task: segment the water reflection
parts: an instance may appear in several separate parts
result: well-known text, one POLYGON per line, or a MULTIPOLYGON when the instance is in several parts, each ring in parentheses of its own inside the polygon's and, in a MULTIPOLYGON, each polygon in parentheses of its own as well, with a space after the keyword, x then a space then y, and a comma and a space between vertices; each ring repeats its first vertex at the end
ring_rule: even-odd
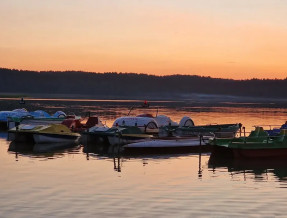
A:
POLYGON ((0 138, 5 139, 7 139, 8 134, 6 133, 8 132, 4 132, 0 131, 0 138))
POLYGON ((86 156, 86 160, 90 161, 91 160, 103 160, 101 159, 110 160, 113 162, 113 170, 117 172, 123 172, 123 162, 141 162, 143 167, 147 166, 150 162, 154 163, 155 162, 162 162, 168 160, 172 161, 177 159, 179 160, 183 158, 197 157, 196 165, 193 165, 192 168, 197 168, 193 166, 198 166, 197 171, 196 169, 198 179, 202 179, 203 175, 202 157, 209 157, 210 153, 177 153, 179 152, 171 153, 155 154, 151 153, 137 154, 132 154, 126 153, 121 151, 121 146, 111 146, 100 144, 87 144, 83 146, 83 152, 86 156))
POLYGON ((265 181, 269 180, 271 175, 279 181, 287 181, 287 159, 278 159, 273 158, 269 159, 228 159, 220 158, 217 156, 211 155, 208 162, 208 167, 214 171, 214 172, 219 171, 223 168, 226 168, 230 172, 232 176, 237 175, 242 175, 245 180, 251 177, 247 177, 252 174, 254 181, 265 181))
POLYGON ((81 146, 77 144, 65 143, 42 144, 26 143, 16 142, 12 141, 9 145, 8 150, 9 153, 15 153, 15 157, 17 161, 19 157, 20 156, 27 156, 31 158, 41 158, 52 159, 57 158, 64 157, 65 154, 70 153, 77 153, 81 152, 79 151, 81 146))
MULTIPOLYGON (((263 163, 209 160, 209 154, 196 154, 188 153, 184 154, 146 155, 129 156, 120 154, 117 148, 94 146, 74 147, 66 149, 60 148, 50 150, 40 153, 24 148, 19 145, 12 145, 6 141, 7 134, 0 133, 0 169, 2 176, 0 180, 0 194, 2 201, 0 205, 0 210, 3 217, 16 217, 51 216, 62 217, 82 215, 88 217, 117 217, 120 210, 123 217, 142 217, 153 216, 164 217, 168 215, 172 217, 213 216, 218 217, 241 216, 245 214, 254 217, 264 217, 284 216, 286 212, 286 194, 277 188, 287 187, 287 167, 284 160, 282 164, 275 161, 263 163)), ((214 107, 213 102, 208 105, 169 103, 156 103, 160 108, 160 113, 168 115, 174 120, 178 120, 185 115, 190 116, 197 124, 220 123, 243 123, 247 131, 253 129, 253 125, 266 125, 275 124, 279 125, 286 122, 287 108, 242 107, 237 106, 227 107, 214 107)), ((92 110, 99 115, 110 126, 117 117, 127 114, 129 108, 135 103, 113 102, 76 102, 34 101, 26 104, 28 110, 44 109, 51 114, 62 107, 65 112, 73 112, 78 115, 92 110)), ((17 107, 11 105, 11 110, 17 107)))

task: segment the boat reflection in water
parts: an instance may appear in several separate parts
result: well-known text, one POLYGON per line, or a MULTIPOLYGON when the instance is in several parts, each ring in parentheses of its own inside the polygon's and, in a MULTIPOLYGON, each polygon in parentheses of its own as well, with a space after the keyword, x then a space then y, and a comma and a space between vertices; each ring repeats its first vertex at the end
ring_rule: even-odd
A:
POLYGON ((247 175, 253 175, 254 180, 258 181, 262 181, 269 180, 269 176, 272 175, 280 181, 287 181, 287 159, 278 158, 258 159, 252 159, 224 158, 211 154, 208 163, 208 167, 215 171, 223 168, 227 168, 229 173, 230 172, 232 176, 236 175, 243 174, 245 180, 247 179, 247 175))
POLYGON ((203 171, 202 162, 202 158, 206 159, 211 153, 199 152, 184 152, 180 153, 181 150, 177 151, 173 150, 173 152, 167 153, 168 152, 160 153, 153 153, 155 152, 147 153, 128 153, 124 152, 123 147, 119 146, 106 145, 99 143, 101 144, 83 144, 83 153, 85 153, 87 161, 94 159, 104 159, 113 160, 113 170, 118 172, 122 172, 122 166, 124 162, 131 160, 142 160, 142 164, 143 166, 147 165, 150 161, 171 159, 182 158, 190 156, 195 156, 199 158, 197 163, 198 169, 197 174, 198 172, 198 178, 201 179, 203 171))
POLYGON ((18 158, 18 154, 21 154, 26 155, 32 157, 52 157, 59 158, 57 157, 63 156, 67 153, 74 152, 75 150, 79 150, 80 147, 81 146, 75 143, 54 143, 48 144, 50 143, 42 144, 26 143, 16 142, 12 141, 9 145, 8 150, 8 152, 15 152, 16 154, 16 158, 18 158))
POLYGON ((7 132, 1 132, 0 130, 0 138, 5 139, 7 139, 7 134, 8 136, 7 132))
POLYGON ((198 137, 194 137, 179 138, 175 137, 168 137, 161 139, 138 140, 137 142, 123 145, 119 144, 121 143, 115 144, 109 144, 100 142, 96 143, 92 141, 82 140, 84 147, 84 152, 87 153, 91 152, 100 154, 101 155, 105 155, 112 156, 116 154, 124 156, 134 156, 154 154, 164 155, 165 154, 173 154, 208 153, 212 152, 212 146, 206 143, 206 140, 202 140, 202 136, 198 137))

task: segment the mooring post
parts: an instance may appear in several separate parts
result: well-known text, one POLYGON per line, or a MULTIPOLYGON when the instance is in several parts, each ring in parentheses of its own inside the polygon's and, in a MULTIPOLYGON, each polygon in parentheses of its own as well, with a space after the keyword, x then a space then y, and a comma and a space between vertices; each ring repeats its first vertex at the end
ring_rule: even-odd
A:
POLYGON ((246 136, 245 127, 243 127, 244 135, 244 141, 246 144, 246 136))

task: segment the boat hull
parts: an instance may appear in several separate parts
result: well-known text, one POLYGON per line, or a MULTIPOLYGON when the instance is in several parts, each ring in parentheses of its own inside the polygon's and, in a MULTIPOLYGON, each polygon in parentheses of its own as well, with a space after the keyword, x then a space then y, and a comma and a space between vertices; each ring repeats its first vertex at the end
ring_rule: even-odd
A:
POLYGON ((8 129, 7 125, 7 121, 0 121, 0 130, 7 130, 8 129))
POLYGON ((123 136, 119 137, 115 135, 113 136, 107 136, 109 144, 109 145, 113 146, 118 145, 124 145, 136 142, 142 140, 146 139, 146 137, 134 136, 123 136))
POLYGON ((88 132, 84 132, 80 135, 82 135, 81 139, 81 143, 83 143, 85 145, 108 145, 109 143, 107 136, 105 135, 96 134, 88 132))
POLYGON ((77 135, 64 135, 56 134, 40 133, 36 133, 32 135, 35 143, 39 144, 46 143, 70 143, 75 143, 79 140, 79 136, 77 135))
POLYGON ((34 143, 33 134, 34 133, 24 132, 8 132, 8 141, 21 142, 34 143))
POLYGON ((255 158, 286 158, 287 156, 287 148, 282 148, 264 149, 236 149, 234 148, 232 149, 233 153, 233 157, 236 158, 244 158, 248 159, 255 158))
POLYGON ((187 127, 183 127, 176 129, 176 135, 183 136, 197 136, 202 134, 203 135, 208 135, 211 133, 215 134, 216 137, 221 138, 227 138, 234 137, 236 133, 240 128, 240 124, 218 124, 214 125, 196 126, 187 127))
POLYGON ((275 148, 258 148, 254 149, 250 148, 232 148, 223 146, 219 146, 215 145, 212 152, 212 156, 215 156, 216 158, 235 159, 263 159, 286 158, 287 156, 287 147, 285 148, 275 148))

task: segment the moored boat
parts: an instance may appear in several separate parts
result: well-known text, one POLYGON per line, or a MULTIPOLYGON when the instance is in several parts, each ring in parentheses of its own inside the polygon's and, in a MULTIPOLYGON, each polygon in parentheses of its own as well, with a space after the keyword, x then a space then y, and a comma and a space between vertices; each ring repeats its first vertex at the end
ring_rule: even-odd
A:
POLYGON ((58 111, 52 115, 51 115, 44 111, 40 110, 38 110, 31 112, 27 112, 27 114, 20 116, 11 115, 7 117, 7 123, 8 129, 10 129, 21 124, 41 125, 55 124, 59 124, 65 120, 67 116, 63 111, 58 111))
POLYGON ((270 130, 264 130, 269 134, 267 135, 273 136, 277 136, 279 135, 281 130, 283 129, 287 129, 287 121, 282 125, 281 125, 279 129, 278 126, 278 125, 268 125, 270 128, 270 130), (271 129, 272 126, 275 128, 271 129), (273 126, 277 126, 277 128, 275 127, 273 126))
POLYGON ((19 118, 24 117, 30 115, 28 111, 24 108, 20 109, 16 109, 11 111, 0 111, 0 128, 3 129, 7 129, 8 127, 8 118, 11 117, 19 118))
POLYGON ((81 135, 77 133, 73 133, 69 128, 61 124, 52 124, 50 125, 20 125, 16 127, 9 130, 8 133, 8 140, 12 141, 21 142, 46 143, 70 142, 77 142, 79 139, 81 135))
POLYGON ((90 116, 82 118, 80 117, 69 117, 60 123, 66 126, 74 132, 78 132, 81 133, 93 127, 106 127, 98 116, 90 116))
POLYGON ((227 138, 234 137, 242 125, 240 123, 237 123, 233 124, 212 124, 208 125, 188 126, 180 126, 174 130, 177 135, 184 136, 201 135, 199 134, 205 135, 209 135, 210 133, 215 134, 216 137, 221 138, 227 138))
POLYGON ((123 128, 119 127, 120 128, 111 128, 108 133, 107 136, 109 144, 110 145, 114 146, 115 145, 123 145, 135 142, 141 140, 145 140, 149 139, 153 137, 153 135, 141 133, 143 132, 137 127, 127 127, 123 128))
POLYGON ((188 152, 210 152, 211 150, 211 146, 209 146, 209 142, 208 137, 196 136, 192 137, 171 137, 157 138, 153 138, 132 143, 124 145, 123 147, 123 151, 129 153, 172 153, 177 152, 175 153, 188 152))
POLYGON ((210 136, 214 134, 218 137, 234 137, 242 125, 240 123, 226 124, 221 124, 199 125, 195 125, 194 121, 188 116, 183 116, 179 122, 174 121, 169 117, 165 115, 158 115, 158 108, 155 116, 151 115, 153 114, 146 113, 135 116, 130 116, 130 112, 135 108, 149 108, 149 106, 145 106, 145 103, 144 106, 138 107, 132 107, 129 112, 127 116, 118 118, 113 122, 113 127, 126 127, 135 126, 139 128, 143 133, 152 134, 160 137, 173 136, 189 136, 210 135, 210 136))
POLYGON ((249 137, 241 137, 230 139, 215 139, 210 143, 215 145, 214 148, 214 155, 221 156, 225 158, 239 158, 243 159, 264 158, 287 158, 287 130, 283 128, 278 136, 269 136, 267 132, 264 131, 262 127, 256 127, 256 129, 250 133, 249 137))
POLYGON ((143 132, 137 127, 136 126, 116 127, 109 128, 105 126, 103 127, 96 126, 91 128, 87 131, 82 133, 83 137, 83 141, 84 143, 95 144, 100 144, 113 145, 111 146, 118 145, 122 145, 134 142, 139 140, 146 139, 153 137, 153 135, 141 133, 143 132))

